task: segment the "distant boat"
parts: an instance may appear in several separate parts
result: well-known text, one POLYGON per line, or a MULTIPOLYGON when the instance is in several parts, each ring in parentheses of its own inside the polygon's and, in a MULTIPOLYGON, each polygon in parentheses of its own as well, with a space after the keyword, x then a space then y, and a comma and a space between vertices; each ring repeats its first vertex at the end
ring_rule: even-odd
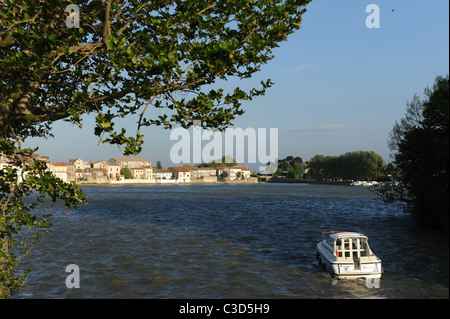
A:
POLYGON ((317 251, 316 258, 318 259, 319 265, 333 277, 340 279, 373 278, 380 278, 383 272, 382 268, 381 261, 372 251, 369 246, 367 237, 360 233, 343 231, 345 232, 322 232, 324 240, 317 244, 317 251))
POLYGON ((378 185, 379 183, 375 181, 356 181, 349 184, 352 186, 358 186, 369 187, 378 185))

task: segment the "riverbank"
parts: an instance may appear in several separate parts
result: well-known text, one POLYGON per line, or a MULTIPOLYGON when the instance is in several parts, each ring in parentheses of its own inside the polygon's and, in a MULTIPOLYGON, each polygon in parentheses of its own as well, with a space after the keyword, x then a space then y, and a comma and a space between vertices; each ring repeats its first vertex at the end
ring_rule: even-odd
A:
POLYGON ((178 180, 168 179, 169 180, 153 179, 126 179, 118 181, 112 181, 95 183, 89 182, 77 182, 76 184, 80 186, 99 186, 122 185, 196 185, 203 184, 201 185, 224 184, 255 184, 259 183, 257 177, 251 177, 244 180, 214 180, 214 181, 199 179, 188 182, 182 182, 178 180))
POLYGON ((329 185, 334 185, 349 186, 352 184, 349 182, 336 182, 305 179, 276 178, 272 178, 265 181, 258 180, 258 177, 251 177, 244 180, 223 180, 205 181, 200 179, 196 180, 192 180, 189 182, 181 182, 177 180, 171 180, 173 179, 166 180, 144 179, 126 179, 119 181, 112 181, 104 182, 104 181, 96 183, 88 182, 78 182, 75 184, 82 186, 86 186, 129 185, 188 185, 192 184, 196 185, 229 184, 247 184, 270 183, 283 183, 287 184, 291 183, 329 185))

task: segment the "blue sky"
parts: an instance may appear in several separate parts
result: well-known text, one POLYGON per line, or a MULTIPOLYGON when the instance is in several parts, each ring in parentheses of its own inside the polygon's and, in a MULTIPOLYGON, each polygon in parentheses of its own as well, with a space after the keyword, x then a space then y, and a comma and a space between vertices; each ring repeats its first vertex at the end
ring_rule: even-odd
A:
MULTIPOLYGON (((411 100, 416 93, 422 96, 424 88, 432 85, 436 76, 449 74, 449 2, 445 0, 422 1, 410 0, 341 0, 313 0, 307 7, 308 11, 304 14, 301 29, 274 51, 275 59, 270 62, 252 79, 244 81, 231 81, 227 85, 245 87, 256 86, 261 80, 270 79, 276 84, 263 96, 242 105, 246 113, 235 121, 235 126, 243 128, 278 128, 278 152, 280 159, 290 155, 303 157, 304 162, 317 154, 336 155, 358 150, 373 150, 389 161, 389 151, 386 141, 394 123, 404 116, 407 101, 411 100), (366 28, 366 6, 370 4, 377 4, 380 10, 380 28, 366 28)), ((38 153, 50 156, 51 161, 66 161, 70 158, 81 158, 85 160, 104 160, 122 156, 119 147, 98 143, 98 139, 93 133, 93 120, 86 118, 83 130, 61 122, 54 125, 55 139, 31 139, 26 145, 39 147, 38 153)), ((176 142, 169 139, 170 131, 157 127, 143 129, 145 142, 141 156, 155 162, 160 159, 165 167, 173 165, 169 157, 170 150, 176 142)), ((136 122, 136 118, 129 118, 130 123, 136 122)))

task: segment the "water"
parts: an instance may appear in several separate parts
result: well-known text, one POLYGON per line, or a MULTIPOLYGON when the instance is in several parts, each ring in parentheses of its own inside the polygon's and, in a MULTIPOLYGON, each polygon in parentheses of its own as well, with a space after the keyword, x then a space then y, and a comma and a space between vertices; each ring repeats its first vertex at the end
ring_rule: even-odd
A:
POLYGON ((13 298, 306 298, 449 298, 449 275, 448 236, 417 227, 410 216, 401 212, 399 208, 379 201, 365 188, 341 186, 304 184, 253 184, 247 185, 174 185, 95 187, 84 187, 90 205, 80 207, 78 211, 55 214, 52 220, 54 225, 41 235, 41 243, 22 262, 22 266, 30 266, 33 270, 28 279, 29 290, 14 294, 13 298), (368 288, 363 280, 334 280, 320 269, 315 258, 315 245, 322 239, 320 231, 345 230, 360 231, 367 235, 372 249, 383 261, 384 273, 378 287, 368 288), (80 289, 68 289, 64 283, 68 274, 65 270, 68 264, 77 264, 80 270, 80 289))

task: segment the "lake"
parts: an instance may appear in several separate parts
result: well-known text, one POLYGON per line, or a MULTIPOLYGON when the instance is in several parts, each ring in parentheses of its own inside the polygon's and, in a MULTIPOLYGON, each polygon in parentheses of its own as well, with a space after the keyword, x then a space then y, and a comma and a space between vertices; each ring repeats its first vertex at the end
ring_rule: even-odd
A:
POLYGON ((449 237, 418 226, 410 215, 403 213, 398 206, 385 204, 365 188, 346 186, 307 184, 269 184, 213 185, 91 186, 83 188, 90 203, 63 214, 63 208, 57 208, 52 220, 53 226, 46 232, 41 232, 41 242, 22 262, 22 267, 30 266, 33 270, 28 279, 29 290, 13 294, 13 298, 206 298, 299 298, 303 299, 334 298, 449 298, 449 237), (315 245, 322 240, 321 231, 348 230, 361 232, 368 236, 372 250, 382 261, 384 272, 378 286, 369 288, 363 280, 334 280, 317 265, 315 245), (65 282, 68 275, 66 265, 77 264, 80 272, 80 288, 67 288, 65 282))

